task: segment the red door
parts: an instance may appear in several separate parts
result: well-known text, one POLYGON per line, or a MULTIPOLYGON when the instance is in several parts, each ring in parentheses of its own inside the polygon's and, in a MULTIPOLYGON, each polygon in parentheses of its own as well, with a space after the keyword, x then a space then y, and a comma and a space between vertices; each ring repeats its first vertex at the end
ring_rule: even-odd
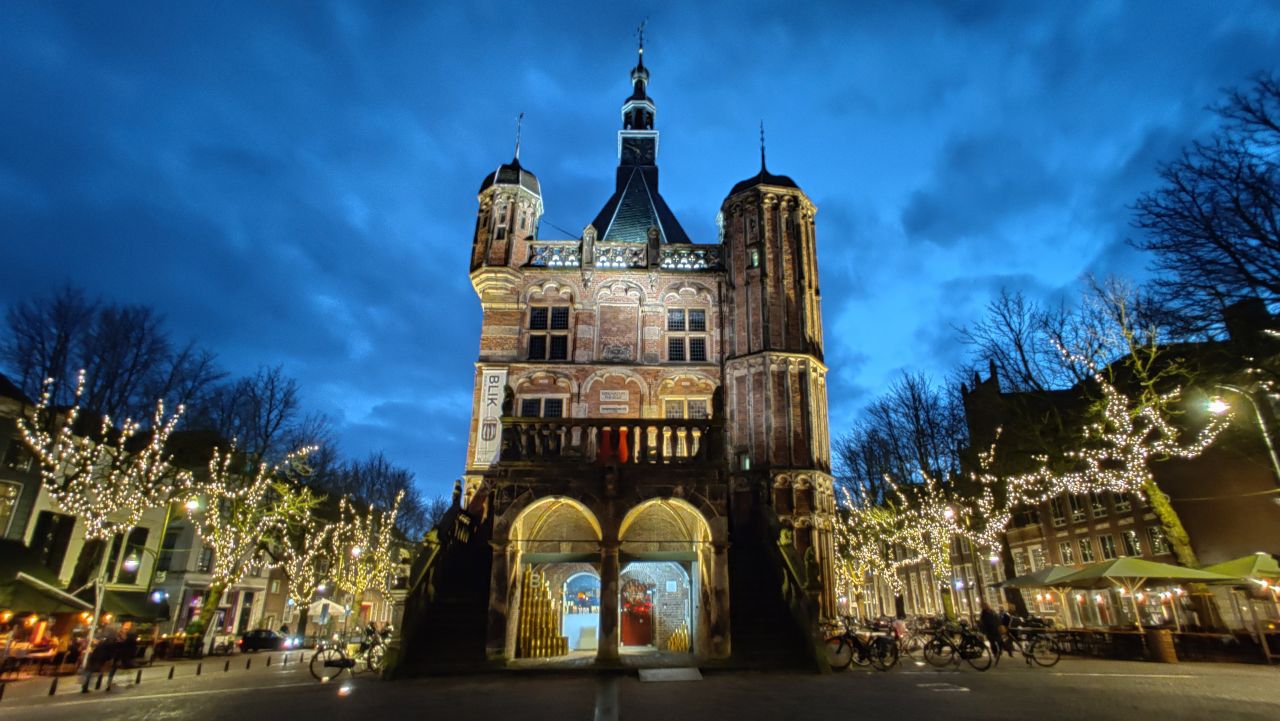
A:
POLYGON ((635 579, 629 579, 623 584, 621 596, 623 601, 621 631, 621 641, 623 646, 648 646, 653 644, 652 589, 642 582, 635 579))

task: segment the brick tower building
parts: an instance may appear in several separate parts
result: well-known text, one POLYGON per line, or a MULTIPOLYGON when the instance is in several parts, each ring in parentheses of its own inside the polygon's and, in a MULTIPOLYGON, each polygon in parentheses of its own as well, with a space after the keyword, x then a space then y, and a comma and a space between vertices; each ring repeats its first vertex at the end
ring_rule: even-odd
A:
POLYGON ((734 186, 719 211, 719 243, 693 244, 659 192, 659 135, 642 46, 621 111, 615 191, 578 238, 558 240, 539 237, 543 201, 538 180, 517 155, 482 181, 469 275, 484 310, 466 472, 458 502, 421 558, 405 621, 401 669, 467 661, 517 663, 523 658, 580 657, 599 663, 642 662, 652 654, 691 654, 701 661, 809 659, 813 624, 833 613, 831 516, 834 510, 813 204, 794 181, 765 170, 763 148, 760 173, 734 186))

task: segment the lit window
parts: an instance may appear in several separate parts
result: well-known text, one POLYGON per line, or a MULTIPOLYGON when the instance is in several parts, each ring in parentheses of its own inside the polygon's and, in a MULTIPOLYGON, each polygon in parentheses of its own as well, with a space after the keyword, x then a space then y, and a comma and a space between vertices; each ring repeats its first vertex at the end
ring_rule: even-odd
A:
POLYGON ((1125 555, 1133 557, 1142 555, 1138 534, 1135 530, 1129 529, 1122 532, 1122 537, 1125 555))
POLYGON ((1120 494, 1112 493, 1112 496, 1115 507, 1117 513, 1126 513, 1130 512, 1132 507, 1130 497, 1126 494, 1120 494))
POLYGON ((760 265, 760 252, 758 248, 750 248, 748 251, 748 268, 758 268, 760 265))
POLYGON ((1080 555, 1080 560, 1084 563, 1090 563, 1094 562, 1095 558, 1093 547, 1089 538, 1080 538, 1078 544, 1080 555))
POLYGON ((705 398, 671 398, 663 400, 664 418, 675 419, 704 419, 710 417, 709 406, 709 400, 705 398))
POLYGON ((1079 494, 1071 494, 1069 497, 1071 512, 1071 519, 1074 524, 1086 521, 1086 512, 1084 499, 1079 494))
POLYGON ((1114 537, 1110 534, 1105 534, 1098 537, 1101 554, 1103 560, 1113 560, 1118 557, 1116 547, 1114 541, 1114 537))
POLYGON ((0 534, 6 533, 21 491, 21 485, 12 483, 0 482, 0 534))
POLYGON ((1163 529, 1158 526, 1152 526, 1147 528, 1148 539, 1153 555, 1167 554, 1171 552, 1167 537, 1163 529))
POLYGON ((1070 565, 1075 563, 1075 556, 1073 547, 1070 541, 1059 542, 1060 562, 1065 565, 1070 565))
POLYGON ((1066 523, 1066 517, 1063 499, 1060 495, 1050 500, 1052 520, 1054 526, 1064 526, 1066 523))
POLYGON ((1106 503, 1101 493, 1097 492, 1090 492, 1089 497, 1092 514, 1094 518, 1100 518, 1107 515, 1106 503))

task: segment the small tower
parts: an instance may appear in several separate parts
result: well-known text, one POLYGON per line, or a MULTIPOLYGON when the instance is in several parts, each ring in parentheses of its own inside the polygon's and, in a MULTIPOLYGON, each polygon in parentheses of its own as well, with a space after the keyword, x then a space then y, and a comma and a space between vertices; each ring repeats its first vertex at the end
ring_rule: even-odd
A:
POLYGON ((735 185, 722 205, 718 220, 728 272, 722 299, 725 396, 728 442, 735 470, 759 489, 755 496, 768 504, 784 526, 793 528, 795 548, 802 554, 812 550, 824 577, 823 613, 835 612, 831 585, 834 551, 830 528, 835 505, 830 467, 826 385, 814 225, 815 206, 791 178, 769 172, 765 163, 762 127, 760 173, 735 185))
POLYGON ((514 157, 512 161, 502 165, 484 178, 478 194, 479 208, 474 236, 471 266, 472 272, 483 266, 521 266, 527 261, 528 241, 535 239, 543 208, 539 182, 534 174, 520 166, 520 131, 518 122, 514 157))

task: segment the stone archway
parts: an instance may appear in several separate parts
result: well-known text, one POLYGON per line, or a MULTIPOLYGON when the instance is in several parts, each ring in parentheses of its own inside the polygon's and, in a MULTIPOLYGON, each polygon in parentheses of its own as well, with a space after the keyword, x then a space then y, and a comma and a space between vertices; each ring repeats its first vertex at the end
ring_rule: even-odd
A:
POLYGON ((619 525, 620 556, 624 569, 624 581, 647 584, 650 597, 638 604, 635 598, 621 598, 624 628, 623 643, 628 643, 625 625, 628 612, 637 617, 633 622, 646 623, 635 611, 647 604, 653 629, 648 637, 632 635, 633 645, 651 647, 653 651, 703 652, 712 634, 712 620, 720 610, 715 599, 727 596, 727 588, 722 589, 727 569, 717 567, 723 562, 713 546, 712 529, 704 515, 688 502, 677 498, 656 498, 642 502, 630 510, 619 525))
MULTIPOLYGON (((599 577, 599 563, 603 532, 596 514, 580 501, 566 496, 548 496, 533 500, 522 508, 506 526, 504 588, 500 589, 507 613, 501 654, 507 658, 552 657, 565 655, 581 644, 571 643, 564 626, 566 614, 565 584, 571 576, 590 572, 599 577)), ((599 621, 592 624, 586 619, 576 618, 568 631, 581 638, 585 632, 593 639, 599 636, 599 621)), ((497 598, 499 589, 491 589, 491 605, 497 598)))

